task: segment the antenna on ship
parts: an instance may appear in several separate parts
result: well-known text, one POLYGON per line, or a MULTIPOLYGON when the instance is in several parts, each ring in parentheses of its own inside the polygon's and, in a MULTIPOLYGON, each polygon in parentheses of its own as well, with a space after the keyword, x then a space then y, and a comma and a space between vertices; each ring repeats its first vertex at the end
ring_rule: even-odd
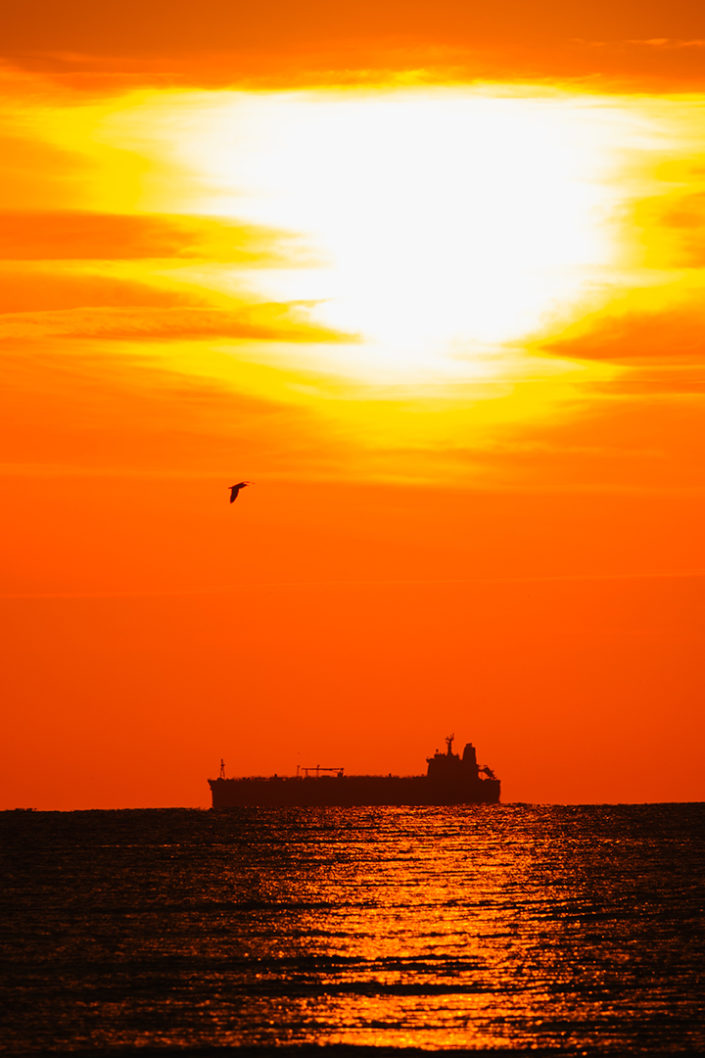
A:
POLYGON ((220 765, 219 779, 225 779, 225 766, 224 759, 221 758, 220 765))
POLYGON ((452 755, 452 744, 454 740, 454 734, 450 735, 452 736, 447 736, 445 739, 447 746, 447 755, 450 756, 452 755))

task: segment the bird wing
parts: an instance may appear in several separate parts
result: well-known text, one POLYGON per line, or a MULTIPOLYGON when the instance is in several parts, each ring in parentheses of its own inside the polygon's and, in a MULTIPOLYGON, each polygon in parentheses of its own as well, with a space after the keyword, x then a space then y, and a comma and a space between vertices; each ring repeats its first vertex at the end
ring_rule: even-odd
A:
POLYGON ((231 495, 230 496, 230 503, 234 502, 238 495, 240 490, 244 487, 251 483, 243 481, 235 485, 230 486, 231 495))

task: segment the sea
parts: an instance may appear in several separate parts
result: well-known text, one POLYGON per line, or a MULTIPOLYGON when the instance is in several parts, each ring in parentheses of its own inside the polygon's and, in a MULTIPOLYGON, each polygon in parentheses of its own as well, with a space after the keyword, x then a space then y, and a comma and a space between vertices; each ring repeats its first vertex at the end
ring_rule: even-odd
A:
POLYGON ((463 807, 101 811, 0 813, 2 962, 0 1044, 5 1055, 276 1055, 383 1056, 462 1051, 483 1055, 664 1055, 705 1053, 705 804, 556 806, 508 805, 463 807))

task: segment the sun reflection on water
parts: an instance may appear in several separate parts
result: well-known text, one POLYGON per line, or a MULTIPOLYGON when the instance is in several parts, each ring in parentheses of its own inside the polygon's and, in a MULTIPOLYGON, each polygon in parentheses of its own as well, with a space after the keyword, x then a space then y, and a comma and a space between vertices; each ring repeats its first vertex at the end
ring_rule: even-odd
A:
POLYGON ((96 1050, 156 1043, 181 1048, 327 1045, 468 1049, 509 1048, 518 1055, 551 1048, 569 1052, 653 1054, 665 1037, 693 1054, 705 1046, 696 987, 703 959, 702 937, 693 928, 702 902, 703 806, 540 808, 502 805, 460 809, 252 810, 229 813, 74 813, 59 829, 49 813, 8 823, 32 829, 20 846, 27 865, 4 889, 7 943, 18 1001, 9 1012, 7 1037, 36 1053, 81 1041, 96 1050))

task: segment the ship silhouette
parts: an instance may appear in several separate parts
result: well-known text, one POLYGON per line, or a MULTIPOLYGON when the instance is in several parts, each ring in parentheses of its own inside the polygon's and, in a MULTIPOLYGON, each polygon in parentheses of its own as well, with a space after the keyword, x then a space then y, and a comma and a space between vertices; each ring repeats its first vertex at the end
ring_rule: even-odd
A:
POLYGON ((405 776, 387 775, 345 775, 343 767, 298 767, 296 776, 286 776, 227 778, 222 760, 219 778, 209 780, 213 809, 226 809, 247 806, 283 807, 294 806, 385 806, 488 804, 498 803, 500 798, 500 781, 488 766, 478 764, 475 748, 471 742, 465 745, 462 757, 452 751, 453 735, 446 738, 446 753, 437 752, 427 759, 426 775, 405 776))

